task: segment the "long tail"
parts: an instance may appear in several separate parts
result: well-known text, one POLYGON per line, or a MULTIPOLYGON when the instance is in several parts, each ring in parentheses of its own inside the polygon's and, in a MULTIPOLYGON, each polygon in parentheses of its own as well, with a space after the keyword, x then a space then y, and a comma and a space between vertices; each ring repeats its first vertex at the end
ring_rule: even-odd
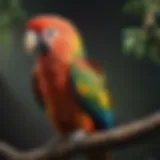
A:
POLYGON ((95 151, 92 152, 87 155, 87 159, 90 160, 109 160, 109 158, 108 153, 104 152, 105 151, 101 152, 101 151, 95 153, 95 151))

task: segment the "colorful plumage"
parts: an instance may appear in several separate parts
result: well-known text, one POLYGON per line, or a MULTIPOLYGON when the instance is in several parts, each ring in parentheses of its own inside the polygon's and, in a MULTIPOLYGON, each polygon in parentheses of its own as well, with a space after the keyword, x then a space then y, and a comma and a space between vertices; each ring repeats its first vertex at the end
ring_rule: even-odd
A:
MULTIPOLYGON (((44 16, 37 16, 28 21, 26 25, 26 32, 24 40, 25 48, 26 50, 35 52, 35 60, 32 77, 33 79, 33 87, 36 95, 43 105, 57 133, 64 135, 69 133, 73 133, 78 130, 82 129, 89 133, 98 130, 107 129, 113 126, 113 113, 110 102, 110 95, 105 85, 105 75, 102 69, 95 63, 88 59, 84 47, 81 36, 76 27, 68 20, 62 17, 54 15, 46 15, 44 16)), ((106 158, 103 152, 88 154, 89 160, 94 159, 104 160, 106 158)))

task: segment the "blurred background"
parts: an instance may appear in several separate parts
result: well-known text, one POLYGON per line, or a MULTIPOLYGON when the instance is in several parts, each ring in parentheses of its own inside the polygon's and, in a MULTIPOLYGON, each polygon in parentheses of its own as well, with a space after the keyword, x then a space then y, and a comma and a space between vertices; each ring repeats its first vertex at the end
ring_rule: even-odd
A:
MULTIPOLYGON (((30 17, 40 13, 58 13, 74 21, 82 33, 90 57, 97 60, 107 71, 109 87, 113 98, 113 105, 116 113, 117 125, 127 123, 144 117, 154 112, 160 108, 160 66, 149 58, 147 56, 141 59, 136 58, 134 55, 127 56, 122 53, 122 48, 121 44, 122 40, 121 34, 123 29, 127 26, 132 25, 138 25, 141 23, 133 16, 126 16, 122 11, 124 0, 103 1, 103 0, 89 2, 89 1, 79 0, 75 1, 71 0, 63 1, 65 0, 37 0, 31 1, 25 0, 21 1, 15 0, 7 0, 0 4, 0 34, 1 39, 0 46, 0 139, 22 149, 27 149, 37 147, 42 145, 51 138, 53 132, 45 114, 38 108, 38 105, 34 98, 30 84, 30 77, 33 61, 32 57, 25 55, 23 51, 22 44, 23 27, 26 20, 30 17), (23 18, 22 19, 23 11, 27 12, 27 17, 23 18), (11 10, 6 7, 11 6, 11 10), (1 25, 2 21, 5 25, 1 25), (20 1, 21 6, 18 5, 20 1)), ((113 160, 160 160, 160 139, 155 139, 152 143, 148 143, 112 152, 113 156, 113 160)))

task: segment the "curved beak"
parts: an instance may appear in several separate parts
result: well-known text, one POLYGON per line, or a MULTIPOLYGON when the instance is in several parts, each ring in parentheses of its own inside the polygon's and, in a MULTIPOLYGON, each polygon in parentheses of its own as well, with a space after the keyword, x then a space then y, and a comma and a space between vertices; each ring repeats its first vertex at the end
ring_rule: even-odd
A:
POLYGON ((36 32, 32 31, 29 31, 25 32, 23 41, 24 49, 27 54, 29 54, 33 53, 36 49, 38 45, 38 36, 36 32))
POLYGON ((25 52, 29 54, 33 53, 33 52, 37 54, 37 53, 40 54, 46 54, 48 50, 48 46, 47 45, 44 41, 43 39, 37 32, 33 31, 27 31, 24 36, 24 48, 25 52))

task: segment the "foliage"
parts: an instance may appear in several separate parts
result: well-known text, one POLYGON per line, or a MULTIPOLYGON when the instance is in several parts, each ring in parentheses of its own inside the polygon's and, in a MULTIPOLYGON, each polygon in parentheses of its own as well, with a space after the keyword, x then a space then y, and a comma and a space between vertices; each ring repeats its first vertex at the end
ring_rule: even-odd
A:
POLYGON ((132 26, 127 28, 123 30, 122 35, 122 42, 123 52, 126 56, 127 55, 133 54, 139 59, 146 57, 146 56, 156 63, 160 65, 160 28, 156 18, 160 13, 160 1, 158 0, 128 0, 126 4, 124 6, 123 11, 128 14, 128 13, 132 13, 138 15, 136 16, 142 17, 142 25, 138 27, 134 27, 132 26))
POLYGON ((124 32, 123 33, 123 46, 126 46, 123 48, 123 52, 127 55, 128 55, 133 52, 135 52, 136 57, 139 58, 143 58, 145 54, 146 42, 146 35, 144 31, 138 28, 134 27, 127 29, 126 28, 124 32))
POLYGON ((131 13, 139 15, 141 14, 142 15, 147 11, 148 11, 153 8, 155 8, 155 11, 158 13, 160 13, 160 1, 158 0, 128 0, 127 3, 126 2, 123 8, 123 12, 127 13, 131 13))
POLYGON ((0 0, 0 42, 1 44, 10 42, 11 38, 11 28, 14 21, 19 21, 19 22, 24 19, 25 15, 25 12, 20 5, 20 0, 0 0))

